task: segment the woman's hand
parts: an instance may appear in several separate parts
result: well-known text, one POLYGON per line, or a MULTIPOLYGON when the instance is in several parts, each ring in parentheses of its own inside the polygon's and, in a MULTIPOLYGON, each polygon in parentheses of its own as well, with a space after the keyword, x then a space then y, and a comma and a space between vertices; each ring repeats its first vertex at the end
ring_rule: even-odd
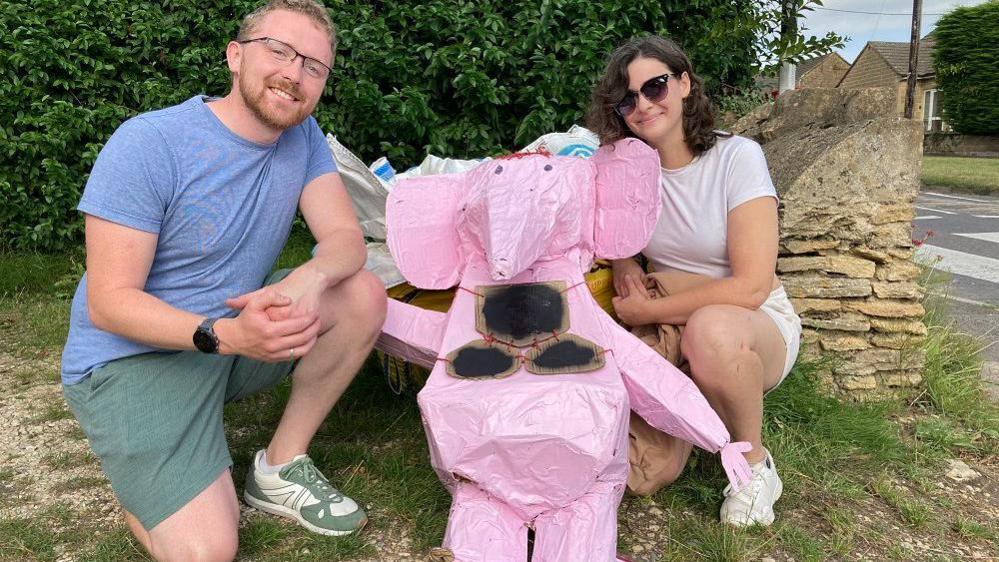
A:
POLYGON ((638 326, 655 322, 652 316, 652 300, 648 295, 647 290, 639 279, 634 276, 625 276, 624 281, 626 296, 617 296, 612 299, 612 304, 619 319, 630 326, 638 326))
POLYGON ((646 283, 646 276, 645 272, 639 264, 633 259, 612 260, 613 283, 617 296, 624 297, 629 296, 629 286, 626 280, 629 277, 634 277, 643 287, 646 283))

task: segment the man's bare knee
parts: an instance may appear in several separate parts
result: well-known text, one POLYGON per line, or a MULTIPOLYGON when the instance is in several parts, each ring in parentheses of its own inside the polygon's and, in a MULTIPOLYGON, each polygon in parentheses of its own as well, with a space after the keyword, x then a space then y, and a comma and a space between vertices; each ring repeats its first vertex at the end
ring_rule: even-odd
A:
POLYGON ((329 292, 328 305, 335 323, 346 322, 352 327, 351 333, 362 339, 372 339, 377 337, 385 318, 387 305, 387 298, 384 286, 377 276, 370 272, 362 269, 329 292))
POLYGON ((201 533, 197 533, 181 537, 175 537, 168 540, 160 539, 161 545, 154 539, 151 544, 152 554, 155 559, 162 562, 180 562, 184 561, 197 562, 231 562, 236 557, 238 546, 237 530, 233 528, 228 532, 221 532, 209 535, 201 533))

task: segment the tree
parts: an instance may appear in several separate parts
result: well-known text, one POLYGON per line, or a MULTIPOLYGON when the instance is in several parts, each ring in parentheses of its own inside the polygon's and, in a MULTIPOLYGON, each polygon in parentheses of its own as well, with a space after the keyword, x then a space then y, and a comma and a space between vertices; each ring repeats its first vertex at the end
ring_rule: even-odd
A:
MULTIPOLYGON (((514 149, 549 131, 563 130, 580 121, 592 87, 611 49, 636 34, 655 33, 671 36, 684 47, 713 95, 749 87, 761 67, 827 52, 840 38, 780 38, 781 5, 771 0, 401 0, 394 2, 325 0, 339 29, 340 46, 325 95, 315 113, 320 125, 368 162, 384 153, 401 169, 417 163, 427 152, 445 156, 477 157, 514 149)), ((0 114, 8 117, 0 127, 0 247, 56 249, 77 243, 83 224, 74 209, 100 147, 123 120, 139 112, 175 104, 197 94, 224 95, 230 84, 224 61, 224 46, 235 34, 239 16, 252 10, 261 0, 176 0, 132 3, 115 0, 9 0, 0 4, 0 114)), ((818 2, 795 0, 795 15, 818 2)))
POLYGON ((936 44, 934 52, 934 63, 938 87, 942 94, 942 109, 944 118, 958 133, 991 135, 999 134, 999 1, 992 0, 979 6, 957 8, 939 19, 935 32, 936 44))

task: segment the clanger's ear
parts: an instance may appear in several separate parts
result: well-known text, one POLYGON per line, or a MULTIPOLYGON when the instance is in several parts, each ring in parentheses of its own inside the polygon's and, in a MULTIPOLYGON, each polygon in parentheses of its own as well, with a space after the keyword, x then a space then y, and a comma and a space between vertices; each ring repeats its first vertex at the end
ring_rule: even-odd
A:
POLYGON ((657 152, 641 140, 634 138, 624 138, 610 145, 603 145, 590 160, 596 165, 596 202, 594 232, 595 253, 597 257, 608 259, 620 259, 633 256, 645 248, 657 224, 662 205, 660 193, 660 160, 657 152))
POLYGON ((465 174, 460 174, 409 177, 397 183, 389 194, 386 207, 387 244, 396 264, 403 276, 414 286, 425 289, 446 289, 455 285, 460 279, 460 267, 462 263, 456 226, 458 210, 466 191, 465 174))

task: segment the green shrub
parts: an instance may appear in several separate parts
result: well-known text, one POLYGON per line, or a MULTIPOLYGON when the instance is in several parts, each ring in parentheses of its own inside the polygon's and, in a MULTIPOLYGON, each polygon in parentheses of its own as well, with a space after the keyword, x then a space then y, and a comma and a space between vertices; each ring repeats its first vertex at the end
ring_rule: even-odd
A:
POLYGON ((944 117, 953 127, 955 131, 968 134, 999 134, 999 52, 999 1, 993 0, 977 6, 957 8, 939 19, 935 32, 936 42, 934 60, 938 86, 942 93, 942 108, 944 117))
MULTIPOLYGON (((479 156, 521 146, 540 135, 579 122, 589 93, 609 51, 628 37, 645 32, 668 34, 683 44, 713 93, 748 86, 763 60, 805 56, 837 44, 837 37, 775 41, 780 13, 764 0, 707 0, 691 3, 675 0, 438 0, 383 3, 326 1, 339 28, 340 47, 324 99, 315 112, 320 125, 369 162, 384 153, 401 169, 417 163, 428 152, 444 156, 479 156)), ((237 30, 238 17, 256 7, 258 0, 170 0, 132 3, 113 0, 8 0, 0 5, 0 134, 0 248, 57 250, 77 243, 83 224, 74 209, 100 147, 123 120, 137 113, 177 103, 199 93, 223 95, 230 82, 224 62, 224 47, 237 30)))

